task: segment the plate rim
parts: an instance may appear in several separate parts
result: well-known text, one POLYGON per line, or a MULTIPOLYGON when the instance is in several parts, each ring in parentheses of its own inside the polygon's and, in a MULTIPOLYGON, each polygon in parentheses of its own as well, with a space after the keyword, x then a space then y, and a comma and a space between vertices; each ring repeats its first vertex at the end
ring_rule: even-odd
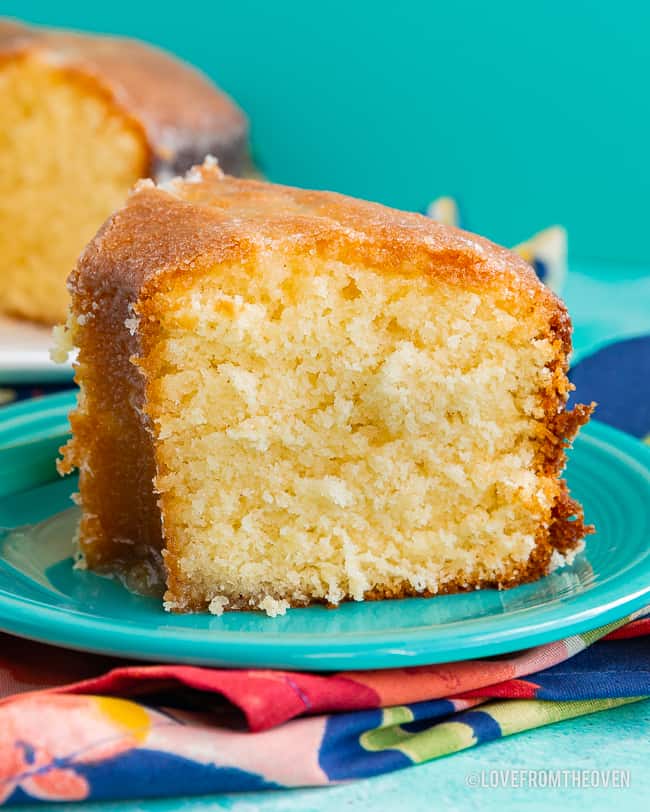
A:
POLYGON ((30 319, 0 313, 0 385, 4 387, 15 385, 54 383, 62 383, 72 380, 74 373, 72 356, 62 363, 54 362, 49 355, 54 342, 52 335, 53 324, 43 324, 30 319))
MULTIPOLYGON (((540 607, 522 608, 522 614, 533 613, 533 621, 503 628, 491 618, 475 618, 478 628, 457 629, 454 638, 459 650, 449 651, 449 632, 441 636, 447 645, 442 651, 439 632, 431 625, 394 631, 383 629, 323 634, 316 640, 308 633, 214 629, 152 629, 136 623, 132 626, 105 616, 87 615, 14 594, 0 587, 0 630, 46 643, 129 659, 169 661, 228 667, 292 668, 315 671, 380 669, 440 663, 504 654, 566 638, 616 621, 650 604, 650 579, 643 567, 640 573, 614 575, 614 581, 565 600, 558 599, 540 607), (579 604, 566 619, 567 608, 578 600, 579 604), (625 577, 626 588, 618 582, 625 577)), ((0 413, 0 477, 4 450, 16 451, 17 443, 3 444, 7 424, 22 435, 26 447, 31 441, 25 433, 31 413, 35 421, 46 411, 59 431, 75 398, 74 390, 4 407, 0 413)), ((590 421, 576 442, 597 446, 615 456, 642 478, 650 495, 650 448, 635 438, 597 421, 590 421)))

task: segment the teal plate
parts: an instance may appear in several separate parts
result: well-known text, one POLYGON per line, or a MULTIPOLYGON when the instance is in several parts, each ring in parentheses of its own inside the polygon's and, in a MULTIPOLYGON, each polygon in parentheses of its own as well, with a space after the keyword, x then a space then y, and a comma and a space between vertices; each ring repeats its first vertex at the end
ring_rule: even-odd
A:
MULTIPOLYGON (((72 568, 73 513, 62 521, 63 531, 47 537, 6 529, 0 538, 0 630, 72 648, 139 659, 226 666, 322 670, 393 668, 496 655, 548 642, 616 620, 650 603, 650 449, 628 436, 594 421, 582 432, 571 453, 567 474, 571 489, 598 530, 571 567, 563 568, 535 583, 504 591, 490 590, 432 598, 345 604, 335 611, 320 607, 289 610, 285 616, 272 619, 258 613, 172 615, 164 612, 158 600, 130 594, 120 583, 72 568)), ((39 522, 70 507, 69 496, 76 486, 75 478, 57 479, 53 464, 55 449, 65 440, 71 392, 3 409, 0 415, 0 525, 9 528, 39 522)))

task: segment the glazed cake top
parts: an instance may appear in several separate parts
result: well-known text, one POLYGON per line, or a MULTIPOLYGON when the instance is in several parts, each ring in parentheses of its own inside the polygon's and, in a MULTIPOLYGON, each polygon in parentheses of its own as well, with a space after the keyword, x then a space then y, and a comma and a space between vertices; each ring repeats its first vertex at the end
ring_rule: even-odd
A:
POLYGON ((164 279, 182 280, 210 270, 215 264, 238 262, 246 265, 261 251, 283 251, 289 256, 320 255, 346 262, 375 267, 383 272, 426 274, 463 286, 499 288, 505 297, 514 297, 542 308, 567 347, 570 329, 565 308, 556 296, 541 283, 530 266, 517 255, 478 236, 433 221, 422 215, 404 212, 330 192, 302 190, 259 181, 234 178, 223 174, 213 159, 207 159, 202 166, 193 168, 186 176, 158 186, 147 180, 136 185, 125 206, 109 219, 83 253, 70 279, 71 290, 90 292, 98 286, 119 284, 135 300, 164 279))
POLYGON ((198 153, 197 142, 205 141, 204 154, 211 149, 215 150, 221 138, 225 144, 237 139, 245 142, 248 125, 244 114, 226 94, 221 91, 197 70, 167 53, 137 40, 119 37, 86 34, 27 26, 12 20, 0 19, 0 61, 24 54, 36 54, 54 66, 65 69, 78 76, 90 78, 114 99, 115 103, 144 126, 149 142, 156 156, 171 163, 175 156, 192 147, 198 153))

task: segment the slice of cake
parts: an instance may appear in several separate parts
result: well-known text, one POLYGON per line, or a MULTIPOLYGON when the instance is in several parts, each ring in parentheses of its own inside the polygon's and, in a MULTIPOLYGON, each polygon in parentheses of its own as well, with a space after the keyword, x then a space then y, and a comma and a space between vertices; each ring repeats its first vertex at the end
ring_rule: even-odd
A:
POLYGON ((108 215, 124 202, 127 192, 140 177, 169 178, 201 161, 208 152, 215 154, 228 172, 239 175, 248 165, 246 118, 233 102, 193 68, 156 49, 135 41, 40 29, 0 20, 0 310, 50 324, 64 319, 68 301, 64 280, 82 249, 108 215))
POLYGON ((591 406, 565 412, 570 324, 565 308, 519 257, 482 239, 428 219, 330 193, 306 191, 224 176, 212 161, 161 188, 144 181, 90 243, 69 281, 73 305, 64 339, 80 348, 76 376, 82 390, 60 471, 80 470, 80 549, 87 568, 152 577, 164 566, 166 608, 178 611, 260 608, 274 615, 290 605, 426 595, 492 586, 507 587, 536 579, 573 557, 588 530, 561 477, 565 445, 589 416, 591 406))

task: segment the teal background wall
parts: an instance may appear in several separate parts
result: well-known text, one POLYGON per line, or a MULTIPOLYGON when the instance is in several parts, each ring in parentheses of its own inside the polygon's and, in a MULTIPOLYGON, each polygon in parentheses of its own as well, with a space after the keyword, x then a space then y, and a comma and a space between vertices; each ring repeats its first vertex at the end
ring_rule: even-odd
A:
POLYGON ((264 170, 274 180, 303 186, 333 189, 409 209, 420 209, 438 193, 458 196, 468 227, 510 245, 556 220, 569 228, 572 258, 639 265, 649 260, 650 136, 650 3, 603 0, 548 0, 532 3, 510 0, 449 2, 332 0, 316 3, 306 0, 152 3, 118 0, 106 3, 11 0, 0 3, 1 13, 40 23, 133 35, 156 43, 195 63, 231 93, 247 111, 252 121, 256 154, 264 170))

